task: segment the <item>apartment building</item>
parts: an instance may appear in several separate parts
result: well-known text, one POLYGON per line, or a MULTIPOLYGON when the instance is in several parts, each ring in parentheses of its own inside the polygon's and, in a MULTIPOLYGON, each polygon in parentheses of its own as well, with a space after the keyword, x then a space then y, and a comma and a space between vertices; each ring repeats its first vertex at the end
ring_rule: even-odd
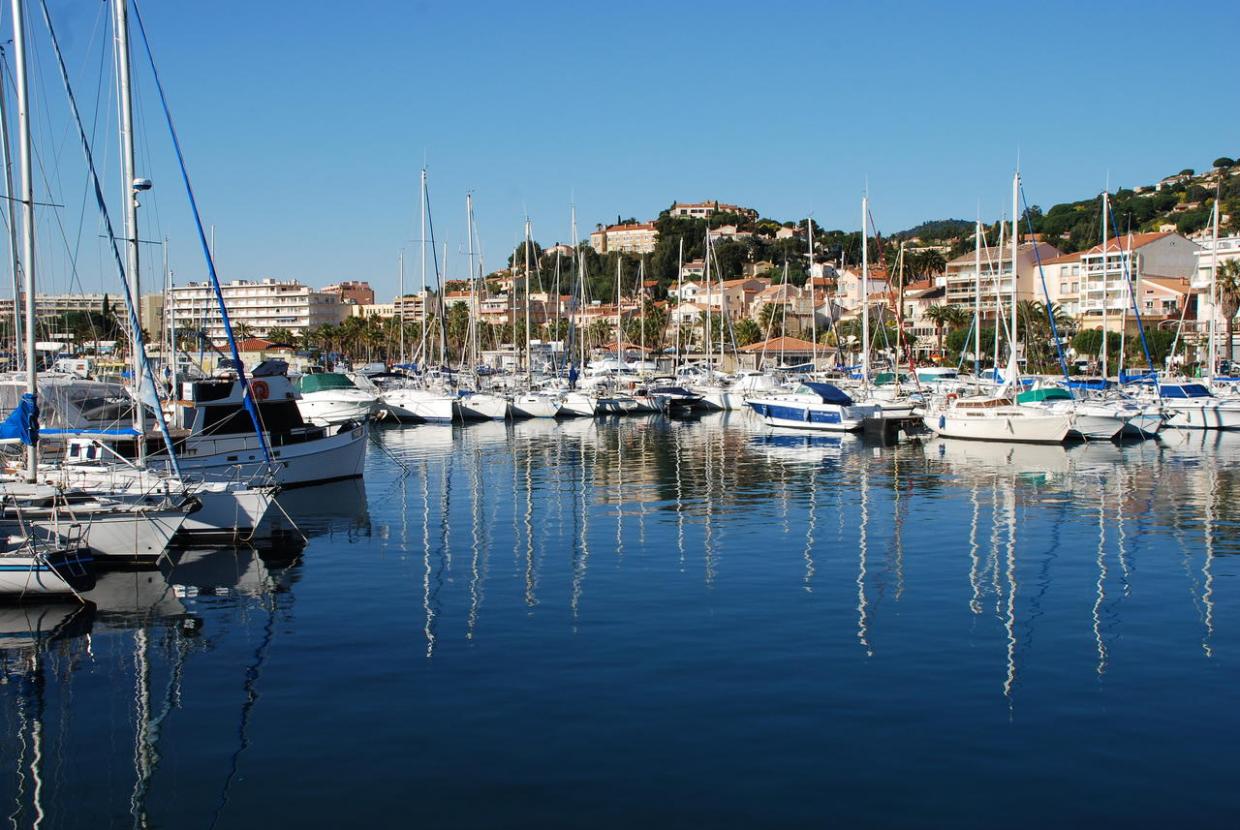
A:
MULTIPOLYGON (((1219 238, 1216 245, 1212 238, 1201 240, 1199 244, 1200 250, 1194 252, 1197 262, 1196 269, 1191 282, 1192 288, 1197 291, 1197 318, 1206 326, 1212 314, 1210 291, 1212 272, 1216 266, 1221 268, 1226 262, 1240 260, 1240 235, 1219 238)), ((1226 321, 1220 312, 1215 319, 1217 331, 1224 334, 1226 321)))
POLYGON ((1132 309, 1134 300, 1128 287, 1129 279, 1137 292, 1136 301, 1143 315, 1153 320, 1169 319, 1188 312, 1185 306, 1193 296, 1200 293, 1193 282, 1200 279, 1199 269, 1202 247, 1177 233, 1167 232, 1146 232, 1109 240, 1104 253, 1102 244, 1078 253, 1051 258, 1044 262, 1049 298, 1086 328, 1101 328, 1105 309, 1107 331, 1118 330, 1125 320, 1129 326, 1136 326, 1132 309))
MULTIPOLYGON (((222 285, 221 289, 234 330, 244 324, 253 335, 261 336, 276 328, 287 329, 297 336, 323 324, 337 325, 348 316, 348 309, 335 294, 318 291, 295 280, 280 280, 268 278, 257 281, 235 280, 222 285)), ((223 340, 225 336, 222 316, 212 286, 207 282, 192 282, 186 285, 173 287, 171 293, 171 316, 179 330, 202 330, 213 340, 223 340)))
POLYGON ((658 236, 658 232, 653 223, 639 223, 635 224, 621 224, 604 227, 600 225, 590 236, 590 244, 597 253, 602 254, 614 252, 644 254, 653 252, 658 236))
POLYGON ((343 281, 324 287, 321 291, 326 294, 334 294, 343 303, 350 303, 358 305, 372 305, 375 301, 375 292, 366 281, 343 281))
MULTIPOLYGON (((1013 269, 1010 243, 1002 247, 986 247, 981 250, 980 282, 983 317, 994 317, 994 296, 999 293, 1007 300, 1011 297, 1013 286, 1013 269)), ((1038 241, 1018 244, 1015 272, 1017 300, 1043 300, 1038 269, 1039 261, 1045 266, 1047 262, 1061 256, 1061 251, 1048 243, 1038 241)), ((971 307, 975 305, 979 273, 976 264, 976 252, 969 252, 948 261, 944 275, 938 278, 938 286, 945 288, 944 303, 971 307)))
POLYGON ((721 213, 741 215, 753 220, 758 218, 758 210, 733 204, 716 201, 704 201, 695 203, 687 203, 675 202, 670 212, 673 217, 684 217, 705 219, 714 213, 721 213))

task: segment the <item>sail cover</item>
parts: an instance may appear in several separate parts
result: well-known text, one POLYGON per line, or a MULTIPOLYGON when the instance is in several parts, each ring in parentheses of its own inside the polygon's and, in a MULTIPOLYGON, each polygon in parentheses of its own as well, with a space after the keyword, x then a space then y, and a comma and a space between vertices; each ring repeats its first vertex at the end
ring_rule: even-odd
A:
POLYGON ((34 396, 28 392, 21 396, 18 405, 0 425, 0 441, 9 442, 18 442, 28 445, 34 444, 38 438, 38 407, 34 396))

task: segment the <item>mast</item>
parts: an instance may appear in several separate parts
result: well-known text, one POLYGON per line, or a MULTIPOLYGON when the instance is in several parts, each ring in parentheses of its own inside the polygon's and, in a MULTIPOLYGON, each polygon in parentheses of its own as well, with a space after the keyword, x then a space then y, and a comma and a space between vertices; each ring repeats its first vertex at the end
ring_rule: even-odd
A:
MULTIPOLYGON (((1219 217, 1219 199, 1216 191, 1212 221, 1212 240, 1210 294, 1210 308, 1207 383, 1213 385, 1217 351, 1216 338, 1217 327, 1216 323, 1217 313, 1216 305, 1217 297, 1217 281, 1219 217)), ((1229 343, 1229 354, 1232 349, 1229 343)))
MULTIPOLYGON (((683 302, 683 254, 684 250, 683 237, 680 237, 678 247, 677 295, 677 309, 683 302)), ((684 315, 677 315, 675 338, 675 363, 673 376, 678 378, 681 348, 681 320, 684 315)))
POLYGON ((809 252, 809 279, 811 308, 811 339, 812 343, 811 360, 812 372, 817 370, 817 323, 815 291, 813 274, 814 258, 814 242, 812 218, 807 218, 807 229, 809 252))
POLYGON ((524 276, 525 290, 525 352, 527 383, 532 386, 531 334, 530 313, 531 313, 530 292, 531 252, 531 225, 528 216, 525 222, 525 272, 524 276))
POLYGON ((1018 204, 1020 180, 1020 175, 1018 170, 1013 177, 1011 252, 1012 282, 1010 315, 1011 329, 1009 338, 1010 342, 1011 362, 1009 383, 1015 383, 1018 364, 1017 345, 1017 264, 1019 229, 1019 208, 1018 204))
POLYGON ((981 253, 982 225, 979 211, 975 224, 975 286, 974 359, 974 372, 975 382, 980 382, 981 319, 981 253))
POLYGON ((22 320, 21 297, 21 270, 19 265, 18 246, 17 200, 14 194, 7 105, 5 90, 7 83, 3 73, 8 64, 4 59, 4 49, 0 46, 0 163, 3 167, 9 240, 9 255, 13 292, 14 352, 19 370, 23 361, 21 342, 22 320))
POLYGON ((619 374, 620 365, 624 363, 622 355, 621 340, 622 319, 621 310, 621 267, 623 254, 618 253, 617 257, 616 282, 616 350, 617 372, 619 374))
POLYGON ((1101 340, 1102 346, 1101 362, 1103 381, 1108 377, 1108 340, 1107 325, 1108 319, 1107 308, 1108 296, 1107 283, 1109 231, 1108 227, 1109 209, 1109 193, 1104 189, 1102 207, 1102 317, 1102 336, 1101 340))
POLYGON ((869 324, 868 313, 869 309, 868 292, 869 288, 868 273, 868 193, 862 198, 861 225, 862 259, 861 268, 862 350, 861 356, 862 364, 862 383, 868 390, 869 374, 869 324))
POLYGON ((405 362, 405 307, 403 302, 405 293, 405 277, 404 252, 403 247, 399 253, 399 279, 400 309, 398 313, 399 333, 399 351, 401 364, 405 362))
MULTIPOLYGON (((21 193, 23 228, 23 282, 26 322, 24 333, 25 339, 27 392, 34 398, 37 413, 38 392, 37 385, 37 362, 35 352, 35 333, 33 323, 35 315, 35 254, 34 237, 35 231, 31 133, 28 92, 23 0, 12 0, 13 34, 16 67, 15 78, 17 95, 21 180, 21 193)), ((26 478, 29 483, 37 480, 37 444, 32 442, 27 448, 26 478)))
MULTIPOLYGON (((426 185, 426 170, 424 166, 420 174, 420 236, 421 306, 420 317, 421 317, 419 354, 424 368, 429 362, 427 350, 427 307, 429 299, 426 280, 427 268, 427 244, 426 219, 427 208, 426 185)), ((406 297, 402 296, 402 316, 406 297)))
POLYGON ((645 336, 645 281, 644 254, 639 257, 639 279, 638 296, 640 324, 639 340, 641 348, 640 353, 640 362, 644 364, 646 352, 645 336))
POLYGON ((711 369, 712 338, 711 301, 711 274, 710 270, 711 262, 711 237, 708 223, 706 231, 706 240, 704 252, 705 259, 704 266, 704 276, 703 281, 706 291, 704 330, 705 338, 705 357, 708 374, 711 369))
MULTIPOLYGON (((139 325, 141 319, 138 223, 137 216, 139 190, 149 188, 149 183, 140 182, 135 176, 135 163, 127 0, 113 0, 114 18, 114 45, 117 73, 123 203, 123 224, 127 253, 126 287, 131 299, 130 304, 139 325)), ((144 431, 145 425, 145 413, 140 392, 142 365, 145 355, 139 354, 138 345, 141 339, 135 331, 131 335, 133 344, 131 361, 134 386, 133 425, 137 435, 137 462, 139 467, 145 466, 146 452, 144 431)))
POLYGON ((467 273, 469 277, 471 293, 470 312, 471 318, 465 343, 462 348, 462 368, 464 368, 470 352, 471 341, 476 337, 477 315, 477 286, 473 266, 474 255, 473 246, 473 221, 472 194, 467 192, 467 273))

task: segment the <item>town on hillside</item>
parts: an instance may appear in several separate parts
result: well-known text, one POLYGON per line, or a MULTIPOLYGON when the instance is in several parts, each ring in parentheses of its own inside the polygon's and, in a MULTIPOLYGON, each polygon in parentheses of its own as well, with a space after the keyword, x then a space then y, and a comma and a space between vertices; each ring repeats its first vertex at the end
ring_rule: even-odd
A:
MULTIPOLYGON (((1011 294, 1013 278, 1032 368, 1049 368, 1055 359, 1049 319, 1078 356, 1097 355, 1101 330, 1128 335, 1127 349, 1149 348, 1160 362, 1177 338, 1199 340, 1212 316, 1226 333, 1224 355, 1229 357, 1233 321, 1240 303, 1240 165, 1224 156, 1201 174, 1187 168, 1156 183, 1107 194, 1107 243, 1103 248, 1103 196, 1025 211, 1014 264, 1003 224, 941 219, 887 235, 870 226, 868 272, 862 280, 860 231, 818 228, 810 219, 776 221, 745 205, 719 201, 675 202, 653 219, 599 224, 581 243, 520 243, 502 266, 477 281, 433 274, 409 279, 415 289, 381 303, 367 280, 345 280, 317 289, 292 279, 233 280, 221 285, 235 334, 249 354, 278 348, 347 354, 357 359, 395 361, 426 333, 458 355, 467 338, 476 336, 480 354, 499 368, 511 361, 527 324, 538 343, 562 344, 573 329, 602 346, 612 340, 617 322, 626 341, 643 350, 702 350, 707 336, 740 350, 780 339, 807 352, 856 344, 862 310, 868 307, 879 353, 894 349, 896 338, 918 362, 957 361, 967 350, 975 306, 981 306, 982 327, 993 327, 993 293, 1011 294), (1217 271, 1217 309, 1212 313, 1208 286, 1217 271)), ((143 297, 141 321, 153 344, 176 340, 187 350, 225 343, 224 324, 209 283, 198 280, 143 297)), ((37 312, 53 340, 76 342, 78 353, 125 348, 117 323, 121 299, 79 294, 40 296, 37 312)))

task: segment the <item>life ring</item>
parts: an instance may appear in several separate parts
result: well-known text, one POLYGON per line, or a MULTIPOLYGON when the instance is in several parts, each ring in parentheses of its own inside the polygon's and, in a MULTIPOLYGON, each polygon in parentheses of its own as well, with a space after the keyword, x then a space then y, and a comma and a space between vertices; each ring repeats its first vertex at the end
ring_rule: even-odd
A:
POLYGON ((950 402, 956 400, 959 396, 955 392, 951 393, 947 393, 946 400, 950 402))
POLYGON ((260 380, 251 381, 251 388, 254 396, 258 401, 266 400, 269 396, 269 388, 267 382, 260 380))

